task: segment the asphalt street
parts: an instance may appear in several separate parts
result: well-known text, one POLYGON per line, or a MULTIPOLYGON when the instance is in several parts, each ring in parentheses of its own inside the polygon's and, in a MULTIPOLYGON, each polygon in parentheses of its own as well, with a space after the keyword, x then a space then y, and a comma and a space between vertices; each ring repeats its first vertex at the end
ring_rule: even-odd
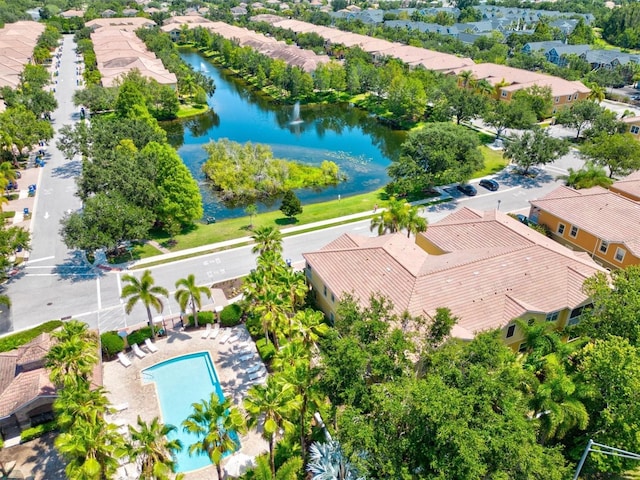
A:
MULTIPOLYGON (((81 163, 78 158, 67 162, 56 148, 54 139, 47 149, 47 157, 34 209, 32 251, 26 267, 6 285, 6 293, 12 298, 10 325, 0 325, 0 332, 24 329, 51 319, 75 317, 103 330, 115 329, 146 321, 146 313, 141 306, 136 307, 130 315, 126 315, 120 295, 123 283, 122 276, 130 273, 140 276, 141 270, 130 272, 105 271, 87 264, 81 254, 67 249, 59 236, 60 220, 64 215, 81 207, 81 202, 74 194, 76 190, 75 177, 80 173, 81 163)), ((573 152, 543 170, 535 179, 528 179, 505 171, 495 176, 501 186, 497 192, 490 192, 478 186, 477 197, 466 197, 453 189, 454 201, 426 208, 425 213, 430 223, 436 222, 458 208, 467 206, 481 210, 499 209, 505 212, 528 210, 529 200, 543 196, 558 185, 556 176, 566 173, 567 168, 579 168, 582 162, 573 152)), ((255 256, 251 254, 250 247, 242 247, 170 263, 150 268, 156 283, 173 292, 176 280, 193 273, 198 284, 206 285, 247 274, 255 265, 255 256)), ((72 36, 64 36, 61 61, 56 92, 59 107, 53 115, 55 130, 79 119, 79 109, 73 105, 72 97, 76 87, 78 61, 72 36)), ((348 224, 288 237, 284 241, 284 256, 298 262, 303 259, 302 253, 316 250, 346 232, 370 235, 368 219, 348 224)), ((166 303, 164 315, 179 314, 179 308, 172 296, 166 303)))

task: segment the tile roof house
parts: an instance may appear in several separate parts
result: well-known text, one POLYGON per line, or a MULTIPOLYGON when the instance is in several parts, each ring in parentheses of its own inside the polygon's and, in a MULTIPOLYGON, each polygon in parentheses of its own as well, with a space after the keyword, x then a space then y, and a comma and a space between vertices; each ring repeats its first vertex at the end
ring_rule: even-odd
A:
POLYGON ((628 125, 628 132, 632 134, 636 139, 640 140, 640 116, 632 116, 628 117, 624 117, 619 120, 628 125))
POLYGON ((12 23, 7 23, 0 30, 0 87, 7 86, 15 89, 20 84, 20 77, 25 65, 29 64, 39 37, 43 33, 45 28, 44 24, 32 21, 19 21, 12 23))
POLYGON ((478 332, 490 329, 502 329, 505 343, 517 349, 522 341, 522 334, 512 320, 519 318, 529 321, 552 322, 559 329, 578 322, 584 306, 590 301, 582 291, 583 281, 597 272, 605 272, 585 254, 571 251, 506 215, 497 211, 485 212, 465 208, 432 225, 414 241, 401 234, 367 237, 346 233, 318 251, 304 254, 307 278, 314 292, 317 304, 331 320, 335 317, 337 307, 343 295, 351 294, 360 302, 367 302, 372 294, 381 294, 390 298, 398 315, 406 311, 412 315, 433 318, 437 308, 448 307, 459 320, 451 334, 468 340, 478 332))
POLYGON ((640 171, 636 171, 625 177, 619 180, 610 186, 609 190, 637 202, 640 202, 640 171))
MULTIPOLYGON (((54 341, 49 333, 42 333, 32 341, 18 348, 8 352, 0 353, 0 431, 3 435, 13 430, 27 428, 52 418, 52 405, 57 395, 55 386, 50 382, 49 373, 45 368, 45 357, 54 341)), ((102 385, 102 365, 98 362, 92 374, 92 383, 93 387, 102 385)))
POLYGON ((493 85, 506 82, 506 86, 500 87, 500 98, 507 101, 511 99, 513 92, 534 86, 545 87, 550 87, 554 103, 554 112, 560 106, 572 103, 577 100, 586 98, 591 90, 581 82, 566 80, 558 77, 491 63, 482 63, 467 67, 454 69, 452 73, 458 74, 463 71, 471 71, 476 79, 484 79, 493 85))
POLYGON ((70 9, 72 10, 67 10, 61 13, 62 18, 66 18, 83 17, 85 12, 82 10, 76 10, 70 9))
POLYGON ((138 20, 148 21, 147 19, 130 18, 126 19, 109 19, 114 21, 114 25, 99 26, 100 23, 93 25, 86 25, 99 27, 91 35, 97 62, 98 69, 101 74, 101 82, 104 87, 115 86, 122 76, 135 69, 144 77, 152 79, 163 85, 167 85, 175 88, 177 84, 177 76, 165 68, 161 60, 157 58, 153 52, 148 51, 143 41, 133 32, 132 24, 142 24, 138 20))
POLYGON ((577 190, 562 186, 540 199, 530 201, 530 219, 536 223, 546 226, 552 234, 553 239, 570 248, 588 253, 596 262, 609 269, 617 269, 640 264, 640 203, 612 191, 599 187, 577 190))

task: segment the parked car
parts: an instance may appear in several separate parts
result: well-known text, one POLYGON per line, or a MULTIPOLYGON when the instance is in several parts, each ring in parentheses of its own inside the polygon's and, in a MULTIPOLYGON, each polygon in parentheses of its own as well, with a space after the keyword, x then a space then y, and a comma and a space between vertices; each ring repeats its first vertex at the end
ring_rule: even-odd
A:
POLYGON ((525 225, 529 225, 529 221, 528 217, 522 214, 517 214, 516 216, 517 220, 524 224, 525 225))
POLYGON ((479 183, 479 185, 491 191, 497 191, 499 188, 499 183, 496 181, 492 179, 482 179, 479 183))
POLYGON ((470 196, 474 196, 478 193, 475 187, 469 184, 460 184, 455 188, 466 195, 470 196))

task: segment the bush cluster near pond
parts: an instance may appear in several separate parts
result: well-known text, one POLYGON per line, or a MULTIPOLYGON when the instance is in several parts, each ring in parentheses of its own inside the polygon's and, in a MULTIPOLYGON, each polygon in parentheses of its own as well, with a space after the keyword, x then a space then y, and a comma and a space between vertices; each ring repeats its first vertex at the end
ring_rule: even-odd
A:
POLYGON ((286 190, 313 187, 322 187, 336 184, 345 179, 334 162, 324 160, 320 167, 274 158, 271 150, 267 145, 247 143, 243 145, 226 139, 221 139, 204 146, 209 156, 203 167, 204 173, 220 193, 223 201, 252 200, 278 195, 286 190))

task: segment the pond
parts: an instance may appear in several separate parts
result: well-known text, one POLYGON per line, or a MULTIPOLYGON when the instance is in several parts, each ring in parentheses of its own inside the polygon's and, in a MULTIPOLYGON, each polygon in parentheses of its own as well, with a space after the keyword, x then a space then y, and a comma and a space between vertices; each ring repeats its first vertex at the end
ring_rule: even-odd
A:
MULTIPOLYGON (((181 55, 186 62, 214 79, 217 91, 209 98, 210 112, 194 118, 163 123, 170 141, 201 186, 206 216, 214 216, 219 219, 244 216, 244 206, 230 207, 219 202, 214 191, 208 185, 201 168, 207 157, 203 145, 223 137, 240 143, 249 142, 270 145, 275 157, 319 165, 324 160, 334 161, 348 178, 345 182, 321 190, 309 189, 295 191, 303 204, 319 202, 371 191, 384 186, 389 180, 386 169, 392 159, 398 154, 400 145, 405 137, 405 132, 398 132, 382 125, 366 112, 348 105, 329 105, 303 106, 299 108, 299 118, 296 106, 275 104, 252 91, 238 79, 210 63, 198 52, 184 51, 181 55)), ((270 204, 258 203, 259 212, 279 208, 277 199, 270 204)))

